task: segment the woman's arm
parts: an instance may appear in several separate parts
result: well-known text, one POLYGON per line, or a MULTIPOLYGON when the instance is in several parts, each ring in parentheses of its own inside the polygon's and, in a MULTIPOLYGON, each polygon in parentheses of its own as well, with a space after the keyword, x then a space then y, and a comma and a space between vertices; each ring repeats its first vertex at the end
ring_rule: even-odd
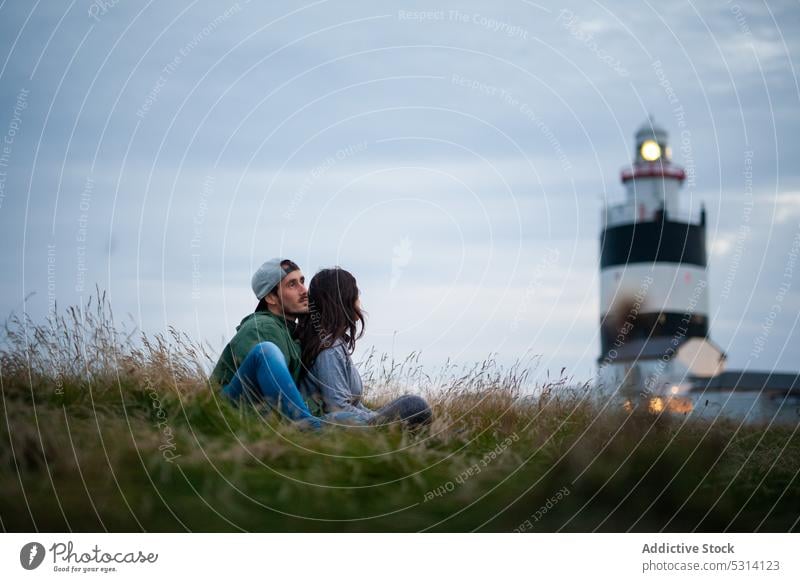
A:
POLYGON ((371 413, 371 411, 359 403, 360 395, 353 392, 353 381, 352 374, 358 374, 339 345, 321 351, 314 363, 312 372, 314 380, 318 387, 324 403, 325 411, 330 412, 343 410, 345 411, 362 413, 371 413))

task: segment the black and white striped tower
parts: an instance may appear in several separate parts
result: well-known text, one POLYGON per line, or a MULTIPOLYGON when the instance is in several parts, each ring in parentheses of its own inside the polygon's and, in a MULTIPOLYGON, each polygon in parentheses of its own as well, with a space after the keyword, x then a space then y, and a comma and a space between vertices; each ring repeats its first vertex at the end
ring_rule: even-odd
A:
POLYGON ((630 369, 632 343, 636 344, 636 351, 655 360, 653 346, 658 345, 660 353, 671 344, 677 347, 692 338, 706 338, 708 334, 707 264, 705 234, 705 211, 702 207, 699 212, 681 209, 680 191, 686 175, 682 167, 672 164, 667 132, 653 124, 651 119, 636 132, 636 147, 633 163, 622 170, 621 179, 626 188, 626 201, 603 208, 601 242, 601 354, 598 361, 602 367, 617 367, 626 372, 630 369))

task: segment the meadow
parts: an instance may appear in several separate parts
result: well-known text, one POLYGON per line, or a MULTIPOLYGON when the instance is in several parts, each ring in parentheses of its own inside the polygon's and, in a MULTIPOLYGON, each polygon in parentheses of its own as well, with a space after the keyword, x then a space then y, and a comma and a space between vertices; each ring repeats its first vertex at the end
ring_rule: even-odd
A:
POLYGON ((232 408, 207 383, 207 371, 217 355, 176 329, 151 337, 117 324, 105 296, 100 292, 85 305, 60 310, 41 323, 14 314, 6 319, 0 351, 0 525, 4 531, 216 532, 241 531, 467 531, 510 532, 797 531, 800 514, 800 439, 794 426, 741 425, 729 420, 701 420, 642 407, 624 408, 616 398, 595 393, 589 382, 576 382, 563 371, 534 384, 530 375, 539 359, 529 355, 505 369, 492 358, 469 366, 447 362, 434 375, 425 372, 417 352, 401 360, 372 352, 358 363, 367 387, 367 405, 378 405, 394 395, 410 391, 428 397, 435 415, 432 425, 413 434, 396 427, 328 427, 317 433, 300 431, 266 409, 232 408))

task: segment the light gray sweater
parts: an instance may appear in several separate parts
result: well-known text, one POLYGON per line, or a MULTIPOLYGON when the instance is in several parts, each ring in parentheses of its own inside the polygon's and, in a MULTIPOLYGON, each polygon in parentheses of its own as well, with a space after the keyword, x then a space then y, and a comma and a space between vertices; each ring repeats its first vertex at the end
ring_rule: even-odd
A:
POLYGON ((374 415, 373 411, 364 406, 362 402, 363 384, 359 373, 346 349, 343 341, 339 339, 331 347, 321 351, 298 387, 305 396, 320 404, 324 413, 343 411, 358 413, 366 417, 374 415))

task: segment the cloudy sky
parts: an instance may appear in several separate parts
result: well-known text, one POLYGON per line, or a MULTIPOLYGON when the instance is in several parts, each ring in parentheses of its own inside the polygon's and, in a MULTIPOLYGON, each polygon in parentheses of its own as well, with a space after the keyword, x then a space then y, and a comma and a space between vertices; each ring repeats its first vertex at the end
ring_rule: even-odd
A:
POLYGON ((729 367, 790 370, 800 367, 800 263, 795 263, 800 241, 800 92, 796 59, 800 53, 800 6, 795 2, 611 3, 457 2, 142 2, 106 0, 49 3, 3 0, 0 4, 0 235, 3 247, 0 310, 43 318, 53 306, 85 302, 97 285, 108 292, 116 315, 152 333, 173 325, 218 351, 254 303, 248 279, 260 263, 276 254, 292 257, 309 276, 322 267, 340 265, 356 274, 370 321, 360 351, 370 346, 402 356, 416 349, 429 367, 449 359, 466 365, 494 353, 505 365, 526 354, 541 354, 540 371, 568 369, 578 381, 592 378, 598 353, 600 212, 604 203, 622 200, 619 171, 632 157, 634 132, 650 115, 671 134, 675 161, 694 171, 683 192, 686 208, 706 205, 709 221, 711 337, 729 356, 729 367))

